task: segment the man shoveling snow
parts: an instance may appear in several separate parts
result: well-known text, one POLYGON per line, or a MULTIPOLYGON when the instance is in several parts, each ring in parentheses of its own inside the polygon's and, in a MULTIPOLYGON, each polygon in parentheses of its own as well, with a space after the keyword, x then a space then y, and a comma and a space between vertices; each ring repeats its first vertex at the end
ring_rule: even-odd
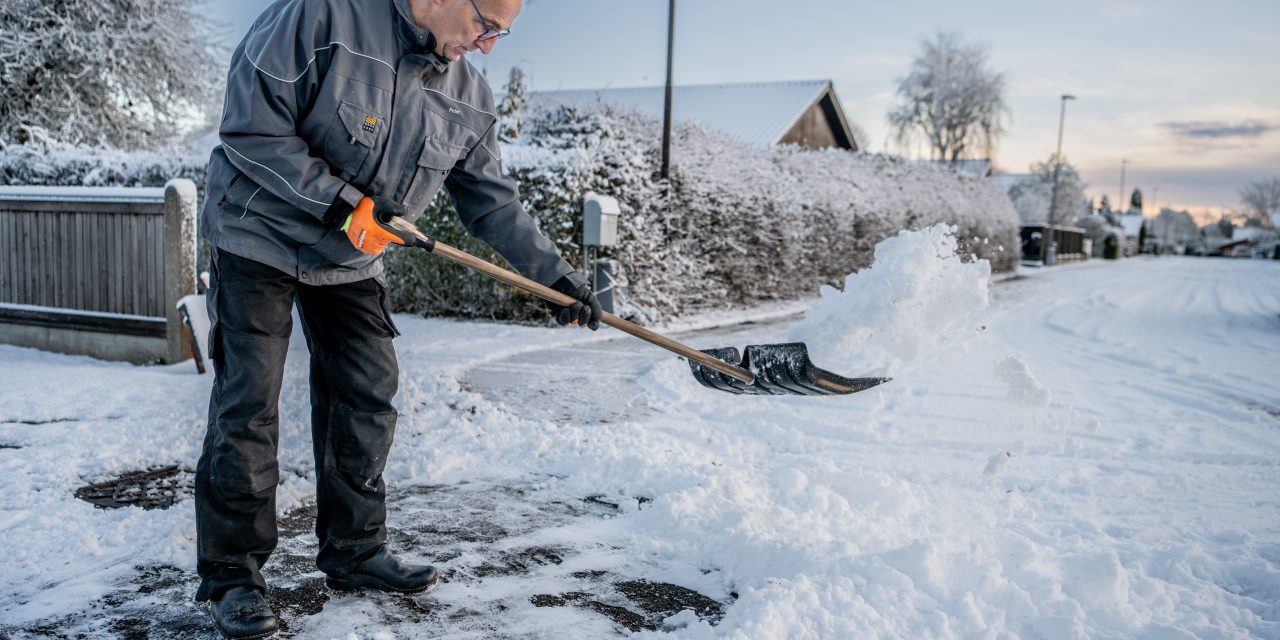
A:
POLYGON ((232 56, 219 145, 210 161, 203 232, 214 247, 209 302, 211 358, 216 372, 203 451, 196 472, 198 601, 209 600, 218 630, 231 639, 271 635, 279 625, 267 602, 261 570, 277 544, 275 490, 277 483, 278 401, 295 303, 311 355, 312 438, 316 464, 318 563, 330 588, 419 593, 436 584, 435 568, 401 563, 386 547, 385 467, 396 421, 397 361, 392 341, 398 332, 390 316, 379 254, 394 239, 376 219, 416 218, 441 186, 448 186, 464 225, 527 276, 573 298, 572 306, 552 306, 561 324, 598 327, 601 309, 585 277, 566 263, 521 207, 515 184, 498 166, 492 95, 482 76, 461 56, 476 49, 488 54, 521 12, 521 0, 395 0, 389 3, 285 0, 267 8, 232 56))

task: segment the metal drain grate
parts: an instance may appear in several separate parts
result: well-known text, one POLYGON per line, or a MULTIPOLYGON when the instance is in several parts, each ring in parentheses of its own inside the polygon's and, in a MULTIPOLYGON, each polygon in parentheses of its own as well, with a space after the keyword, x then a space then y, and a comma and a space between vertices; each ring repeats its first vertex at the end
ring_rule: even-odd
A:
POLYGON ((149 471, 128 473, 109 481, 90 485, 76 489, 74 496, 102 508, 116 508, 135 506, 145 509, 166 509, 194 492, 194 473, 174 466, 149 471))

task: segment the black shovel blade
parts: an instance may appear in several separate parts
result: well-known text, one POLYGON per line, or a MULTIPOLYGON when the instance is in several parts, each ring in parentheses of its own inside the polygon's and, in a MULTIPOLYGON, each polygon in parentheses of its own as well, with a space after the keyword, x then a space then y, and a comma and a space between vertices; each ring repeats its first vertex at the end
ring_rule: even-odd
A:
POLYGON ((756 379, 750 385, 690 360, 690 365, 694 376, 703 386, 735 394, 758 395, 845 395, 860 392, 890 380, 890 378, 847 378, 817 367, 811 362, 806 345, 802 343, 783 343, 779 344, 747 346, 740 360, 738 350, 733 347, 703 350, 707 354, 726 363, 749 370, 756 379))

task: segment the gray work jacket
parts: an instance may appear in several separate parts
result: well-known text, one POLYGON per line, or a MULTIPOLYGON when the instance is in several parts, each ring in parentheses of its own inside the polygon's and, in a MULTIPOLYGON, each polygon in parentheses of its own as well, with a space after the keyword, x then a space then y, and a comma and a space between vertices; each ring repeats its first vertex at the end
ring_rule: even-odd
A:
POLYGON ((342 232, 323 222, 324 214, 338 198, 352 209, 365 194, 401 201, 415 220, 442 185, 447 186, 465 229, 491 246, 519 273, 546 285, 574 271, 521 206, 514 181, 500 169, 492 94, 486 82, 465 59, 452 64, 432 52, 434 37, 413 23, 407 0, 282 0, 271 5, 255 22, 231 58, 219 146, 213 151, 208 171, 202 232, 216 248, 273 266, 311 285, 338 284, 382 276, 382 260, 357 251, 342 232))

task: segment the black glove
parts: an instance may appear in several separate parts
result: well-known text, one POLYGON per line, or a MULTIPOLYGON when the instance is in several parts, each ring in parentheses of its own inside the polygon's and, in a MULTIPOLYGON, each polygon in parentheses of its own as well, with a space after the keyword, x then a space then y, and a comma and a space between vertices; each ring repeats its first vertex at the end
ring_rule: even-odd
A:
POLYGON ((598 329, 603 312, 590 284, 575 285, 566 274, 550 286, 552 289, 572 297, 576 300, 571 306, 566 307, 547 302, 548 307, 558 323, 562 326, 572 323, 582 326, 586 326, 594 331, 598 329))

